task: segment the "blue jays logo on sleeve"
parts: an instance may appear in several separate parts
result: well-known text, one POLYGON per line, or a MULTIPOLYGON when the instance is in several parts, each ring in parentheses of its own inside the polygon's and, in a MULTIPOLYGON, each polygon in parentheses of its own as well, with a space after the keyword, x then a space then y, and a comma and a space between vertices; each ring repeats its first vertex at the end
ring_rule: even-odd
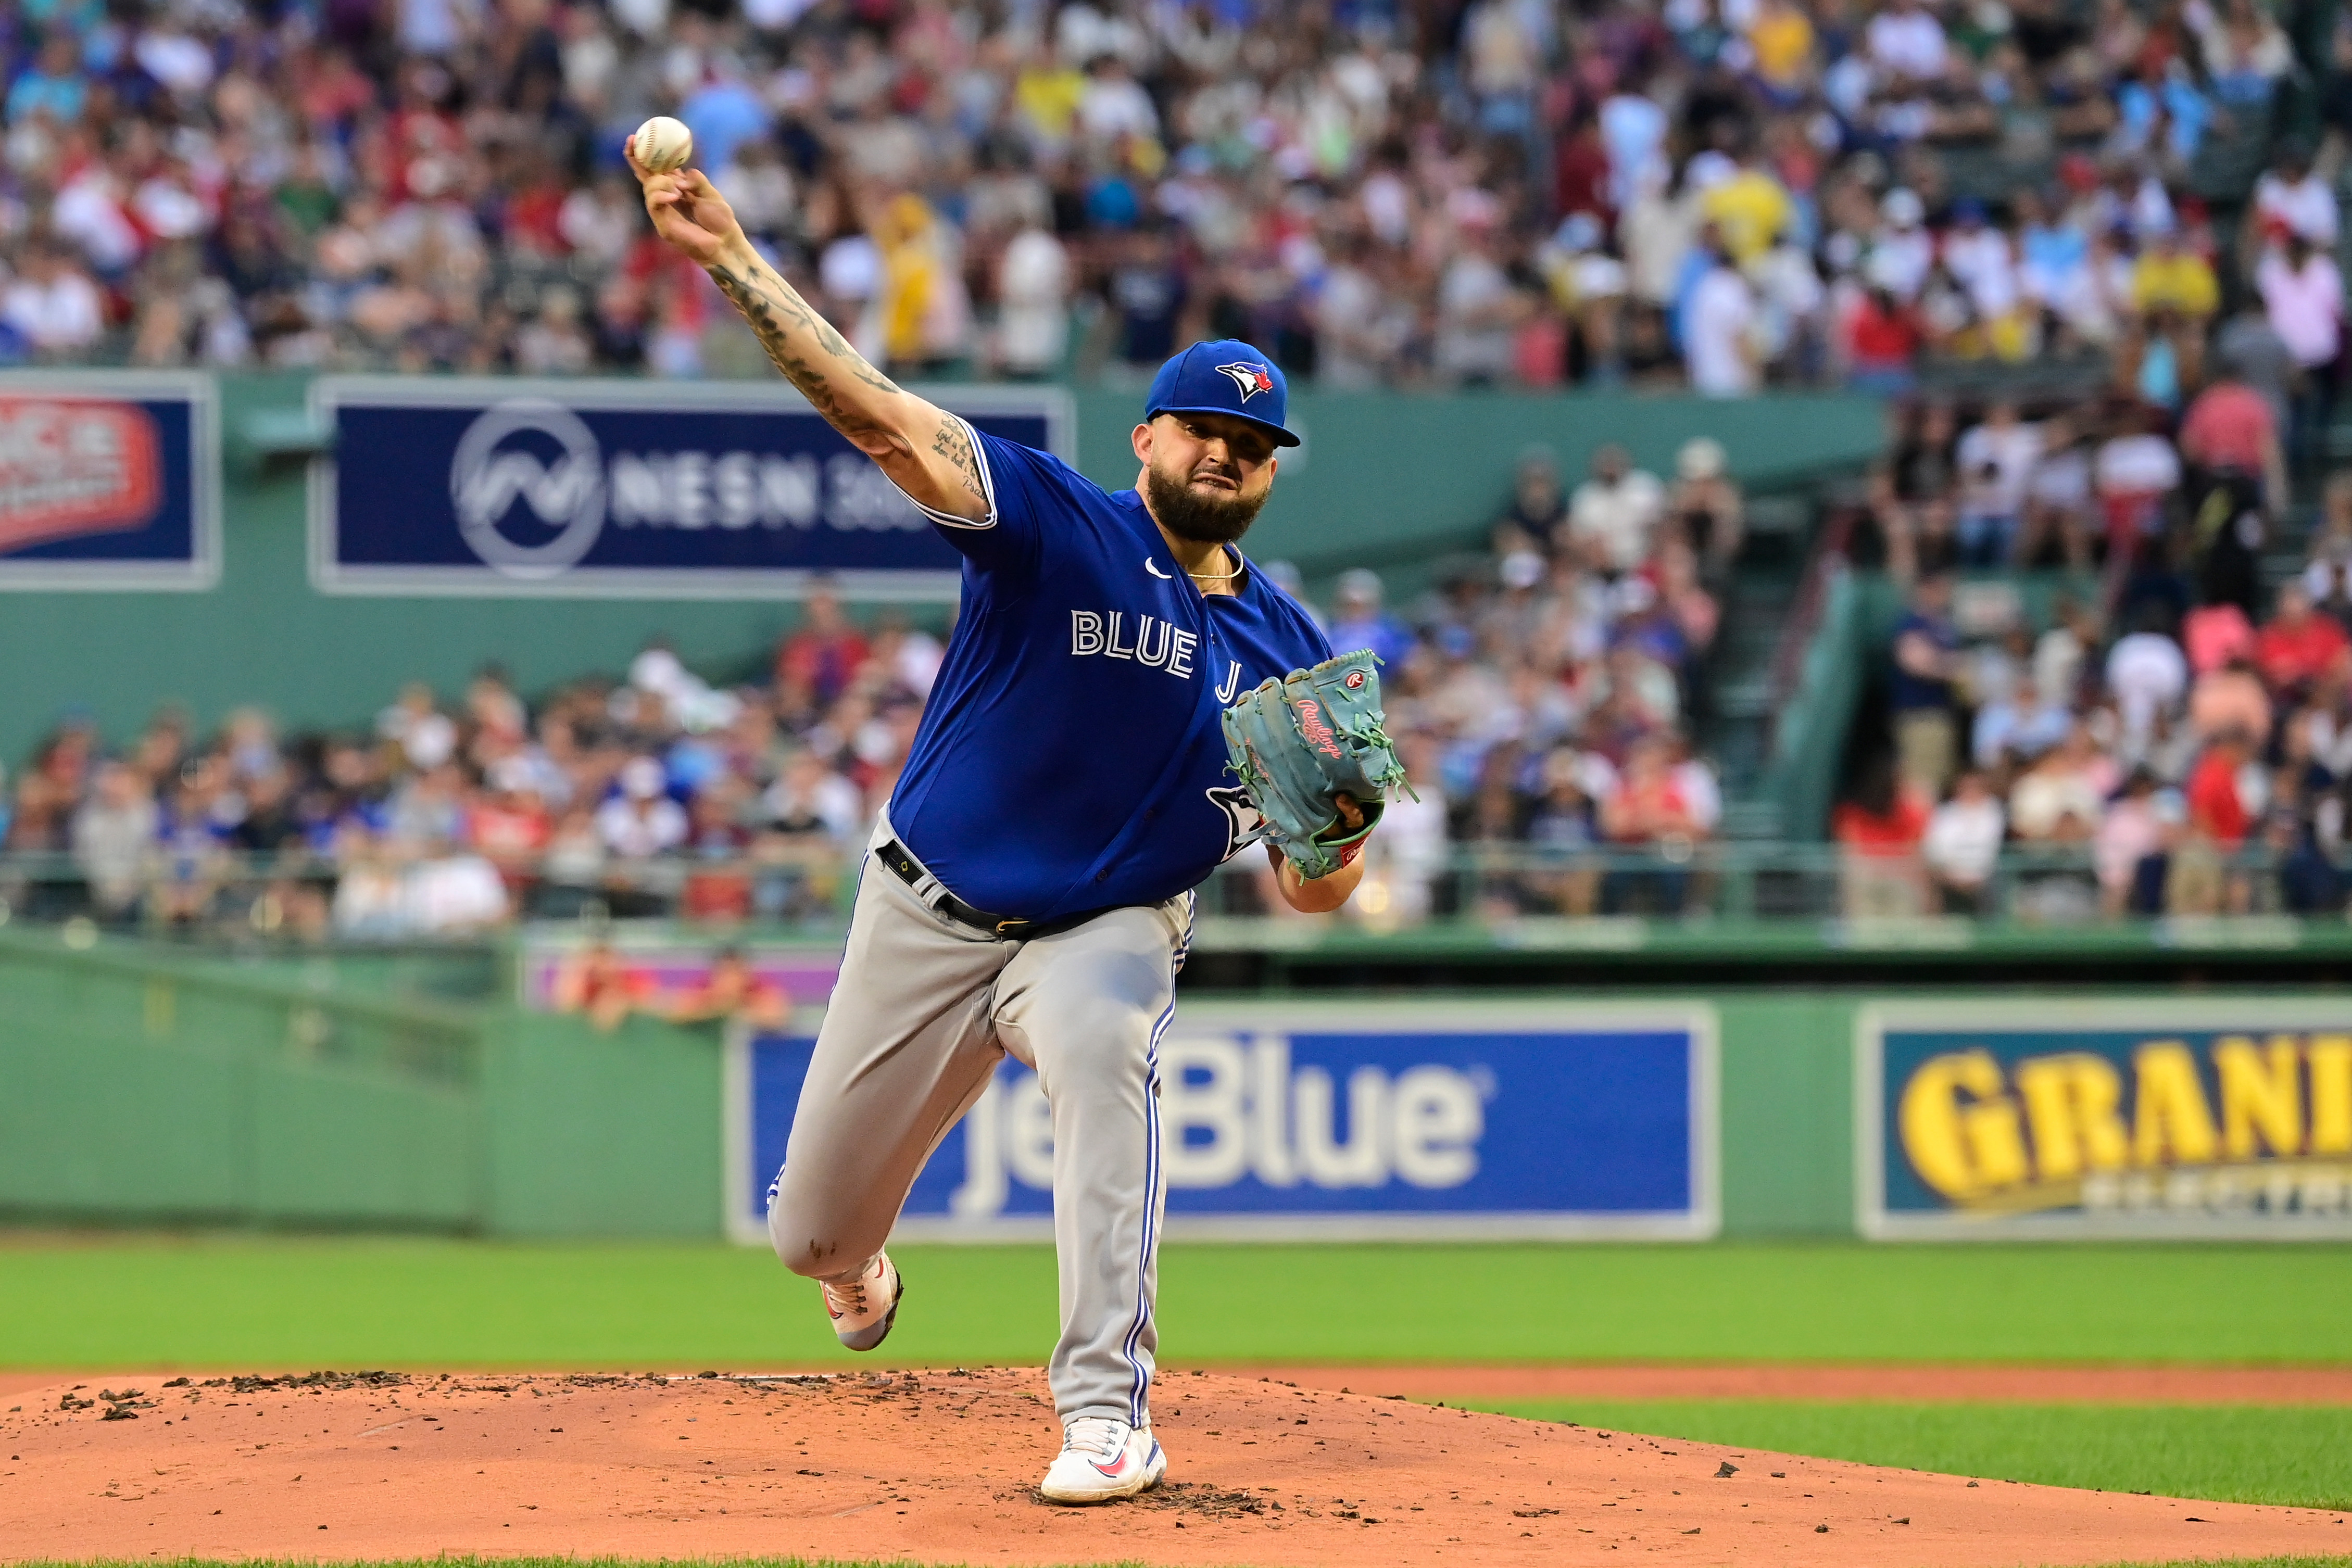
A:
POLYGON ((1205 792, 1208 800, 1224 816, 1227 832, 1225 846, 1218 863, 1230 859, 1255 838, 1265 821, 1244 789, 1238 786, 1210 787, 1205 792))
POLYGON ((1264 365, 1246 362, 1234 362, 1216 366, 1217 370, 1234 382, 1244 402, 1260 392, 1271 392, 1275 387, 1269 371, 1264 365))

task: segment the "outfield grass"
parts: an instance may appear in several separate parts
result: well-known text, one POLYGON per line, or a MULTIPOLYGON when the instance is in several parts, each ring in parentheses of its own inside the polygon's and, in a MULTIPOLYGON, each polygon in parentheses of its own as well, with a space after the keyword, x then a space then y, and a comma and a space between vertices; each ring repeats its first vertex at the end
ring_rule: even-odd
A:
MULTIPOLYGON (((1161 1255, 1162 1359, 1171 1364, 1264 1362, 1538 1362, 1580 1360, 1884 1361, 2352 1364, 2352 1249, 2327 1247, 1867 1247, 1856 1244, 1653 1247, 1174 1245, 1161 1255)), ((712 1245, 520 1245, 414 1239, 130 1238, 0 1243, 0 1365, 41 1368, 399 1366, 625 1367, 845 1364, 809 1287, 760 1250, 712 1245)), ((1051 1249, 1026 1247, 901 1249, 909 1297, 884 1360, 913 1364, 1043 1362, 1057 1322, 1051 1249)))
POLYGON ((2352 1509, 2352 1410, 2328 1407, 2047 1406, 1997 1404, 1875 1404, 1749 1400, 1569 1401, 1465 1403, 1519 1416, 1727 1445, 1984 1478, 2229 1501, 2352 1509))

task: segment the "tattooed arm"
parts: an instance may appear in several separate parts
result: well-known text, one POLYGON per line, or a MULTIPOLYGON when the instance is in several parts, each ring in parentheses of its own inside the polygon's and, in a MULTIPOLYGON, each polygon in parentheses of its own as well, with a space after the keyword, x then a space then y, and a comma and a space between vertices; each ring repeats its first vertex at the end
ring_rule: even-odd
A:
POLYGON ((636 162, 632 141, 628 158, 642 184, 649 214, 659 235, 703 267, 758 334, 773 363, 823 416, 919 504, 972 521, 987 517, 990 507, 970 439, 961 421, 899 388, 872 366, 752 248, 723 197, 698 169, 656 174, 636 162))

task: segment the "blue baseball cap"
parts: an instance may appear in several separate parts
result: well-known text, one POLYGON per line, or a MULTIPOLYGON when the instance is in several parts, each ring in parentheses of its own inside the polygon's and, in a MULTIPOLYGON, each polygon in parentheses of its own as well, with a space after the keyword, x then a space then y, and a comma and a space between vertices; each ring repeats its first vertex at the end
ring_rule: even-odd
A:
POLYGON ((1297 446, 1301 440, 1286 429, 1286 382, 1280 370, 1262 351, 1240 340, 1224 340, 1196 343, 1168 361, 1156 375, 1149 392, 1145 413, 1147 422, 1163 413, 1226 414, 1245 419, 1265 429, 1277 446, 1297 446))

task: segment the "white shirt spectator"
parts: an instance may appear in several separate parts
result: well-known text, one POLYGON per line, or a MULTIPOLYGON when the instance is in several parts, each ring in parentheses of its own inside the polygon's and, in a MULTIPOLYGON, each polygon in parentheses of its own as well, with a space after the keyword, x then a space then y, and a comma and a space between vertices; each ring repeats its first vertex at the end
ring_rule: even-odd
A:
POLYGON ((79 271, 53 264, 44 278, 31 270, 13 282, 0 298, 0 315, 37 351, 61 354, 84 348, 99 339, 103 324, 100 298, 95 286, 79 271))
POLYGON ((2137 632, 2120 638, 2107 654, 2105 681, 2116 700, 2128 733, 2146 735, 2158 712, 2175 710, 2185 695, 2189 679, 2188 663, 2180 647, 2172 638, 2155 632, 2137 632))
POLYGON ((1647 556, 1652 532, 1663 513, 1665 494, 1659 479, 1645 471, 1634 468, 1612 486, 1594 479, 1580 485, 1571 498, 1569 525, 1571 539, 1596 547, 1600 558, 1612 570, 1629 571, 1637 569, 1647 556))
POLYGON ((2044 438, 2039 425, 2013 422, 2006 425, 1978 424, 1962 434, 1956 452, 1960 510, 1966 516, 2012 518, 2021 514, 2032 477, 2042 455, 2044 438))
POLYGON ((2254 190, 2255 218, 2276 218, 2318 248, 2333 249, 2338 232, 2338 205, 2333 188, 2315 172, 2306 171, 2300 180, 2290 183, 2273 171, 2261 176, 2254 190))
POLYGON ((2298 363, 2309 370, 2332 364, 2340 350, 2345 304, 2343 277, 2333 257, 2321 251, 2309 251, 2299 269, 2282 253, 2274 250, 2264 256, 2256 269, 2256 283, 2272 326, 2298 363))
POLYGON ((1963 286, 1979 314, 1989 319, 2004 317, 2017 308, 2022 288, 2009 236, 1986 224, 1954 229, 1945 240, 1944 257, 1947 269, 1963 286))
POLYGON ((1613 204, 1622 213, 1644 191, 1664 187, 1668 171, 1664 149, 1669 123, 1664 109, 1645 95, 1622 91, 1606 99, 1600 110, 1599 125, 1603 145, 1609 154, 1611 195, 1613 204))
POLYGON ((686 838, 688 824, 685 810, 675 801, 665 795, 645 799, 619 796, 607 800, 596 810, 596 824, 603 840, 613 853, 624 859, 646 859, 678 846, 686 838))
POLYGON ((1040 374, 1058 367, 1066 346, 1070 265, 1063 246, 1045 229, 1033 225, 1024 229, 1010 240, 999 266, 999 353, 1005 369, 1019 374, 1040 374))
POLYGON ((1741 274, 1726 264, 1712 267, 1694 287, 1685 319, 1685 360, 1693 388, 1703 395, 1713 397, 1746 396, 1756 392, 1759 382, 1757 369, 1748 351, 1748 336, 1757 314, 1753 290, 1741 274))
POLYGON ((444 934, 472 930, 503 922, 510 913, 507 892, 496 867, 487 859, 468 851, 421 862, 408 875, 406 889, 409 920, 413 929, 425 934, 444 934))
POLYGON ((1870 21, 1865 35, 1866 49, 1873 64, 1884 74, 1897 78, 1926 80, 1940 77, 1945 71, 1948 52, 1944 29, 1931 13, 1899 1, 1896 6, 1881 12, 1870 21))
POLYGON ((1989 794, 1972 803, 1956 798, 1941 803, 1932 811, 1921 845, 1922 856, 1929 867, 1949 882, 1961 886, 1979 886, 1989 878, 1998 860, 2007 828, 2001 801, 1989 794))
POLYGON ((104 163, 95 162, 64 186, 56 196, 52 209, 52 223, 58 234, 71 242, 92 265, 108 273, 117 272, 137 260, 144 243, 127 213, 120 187, 104 163))

